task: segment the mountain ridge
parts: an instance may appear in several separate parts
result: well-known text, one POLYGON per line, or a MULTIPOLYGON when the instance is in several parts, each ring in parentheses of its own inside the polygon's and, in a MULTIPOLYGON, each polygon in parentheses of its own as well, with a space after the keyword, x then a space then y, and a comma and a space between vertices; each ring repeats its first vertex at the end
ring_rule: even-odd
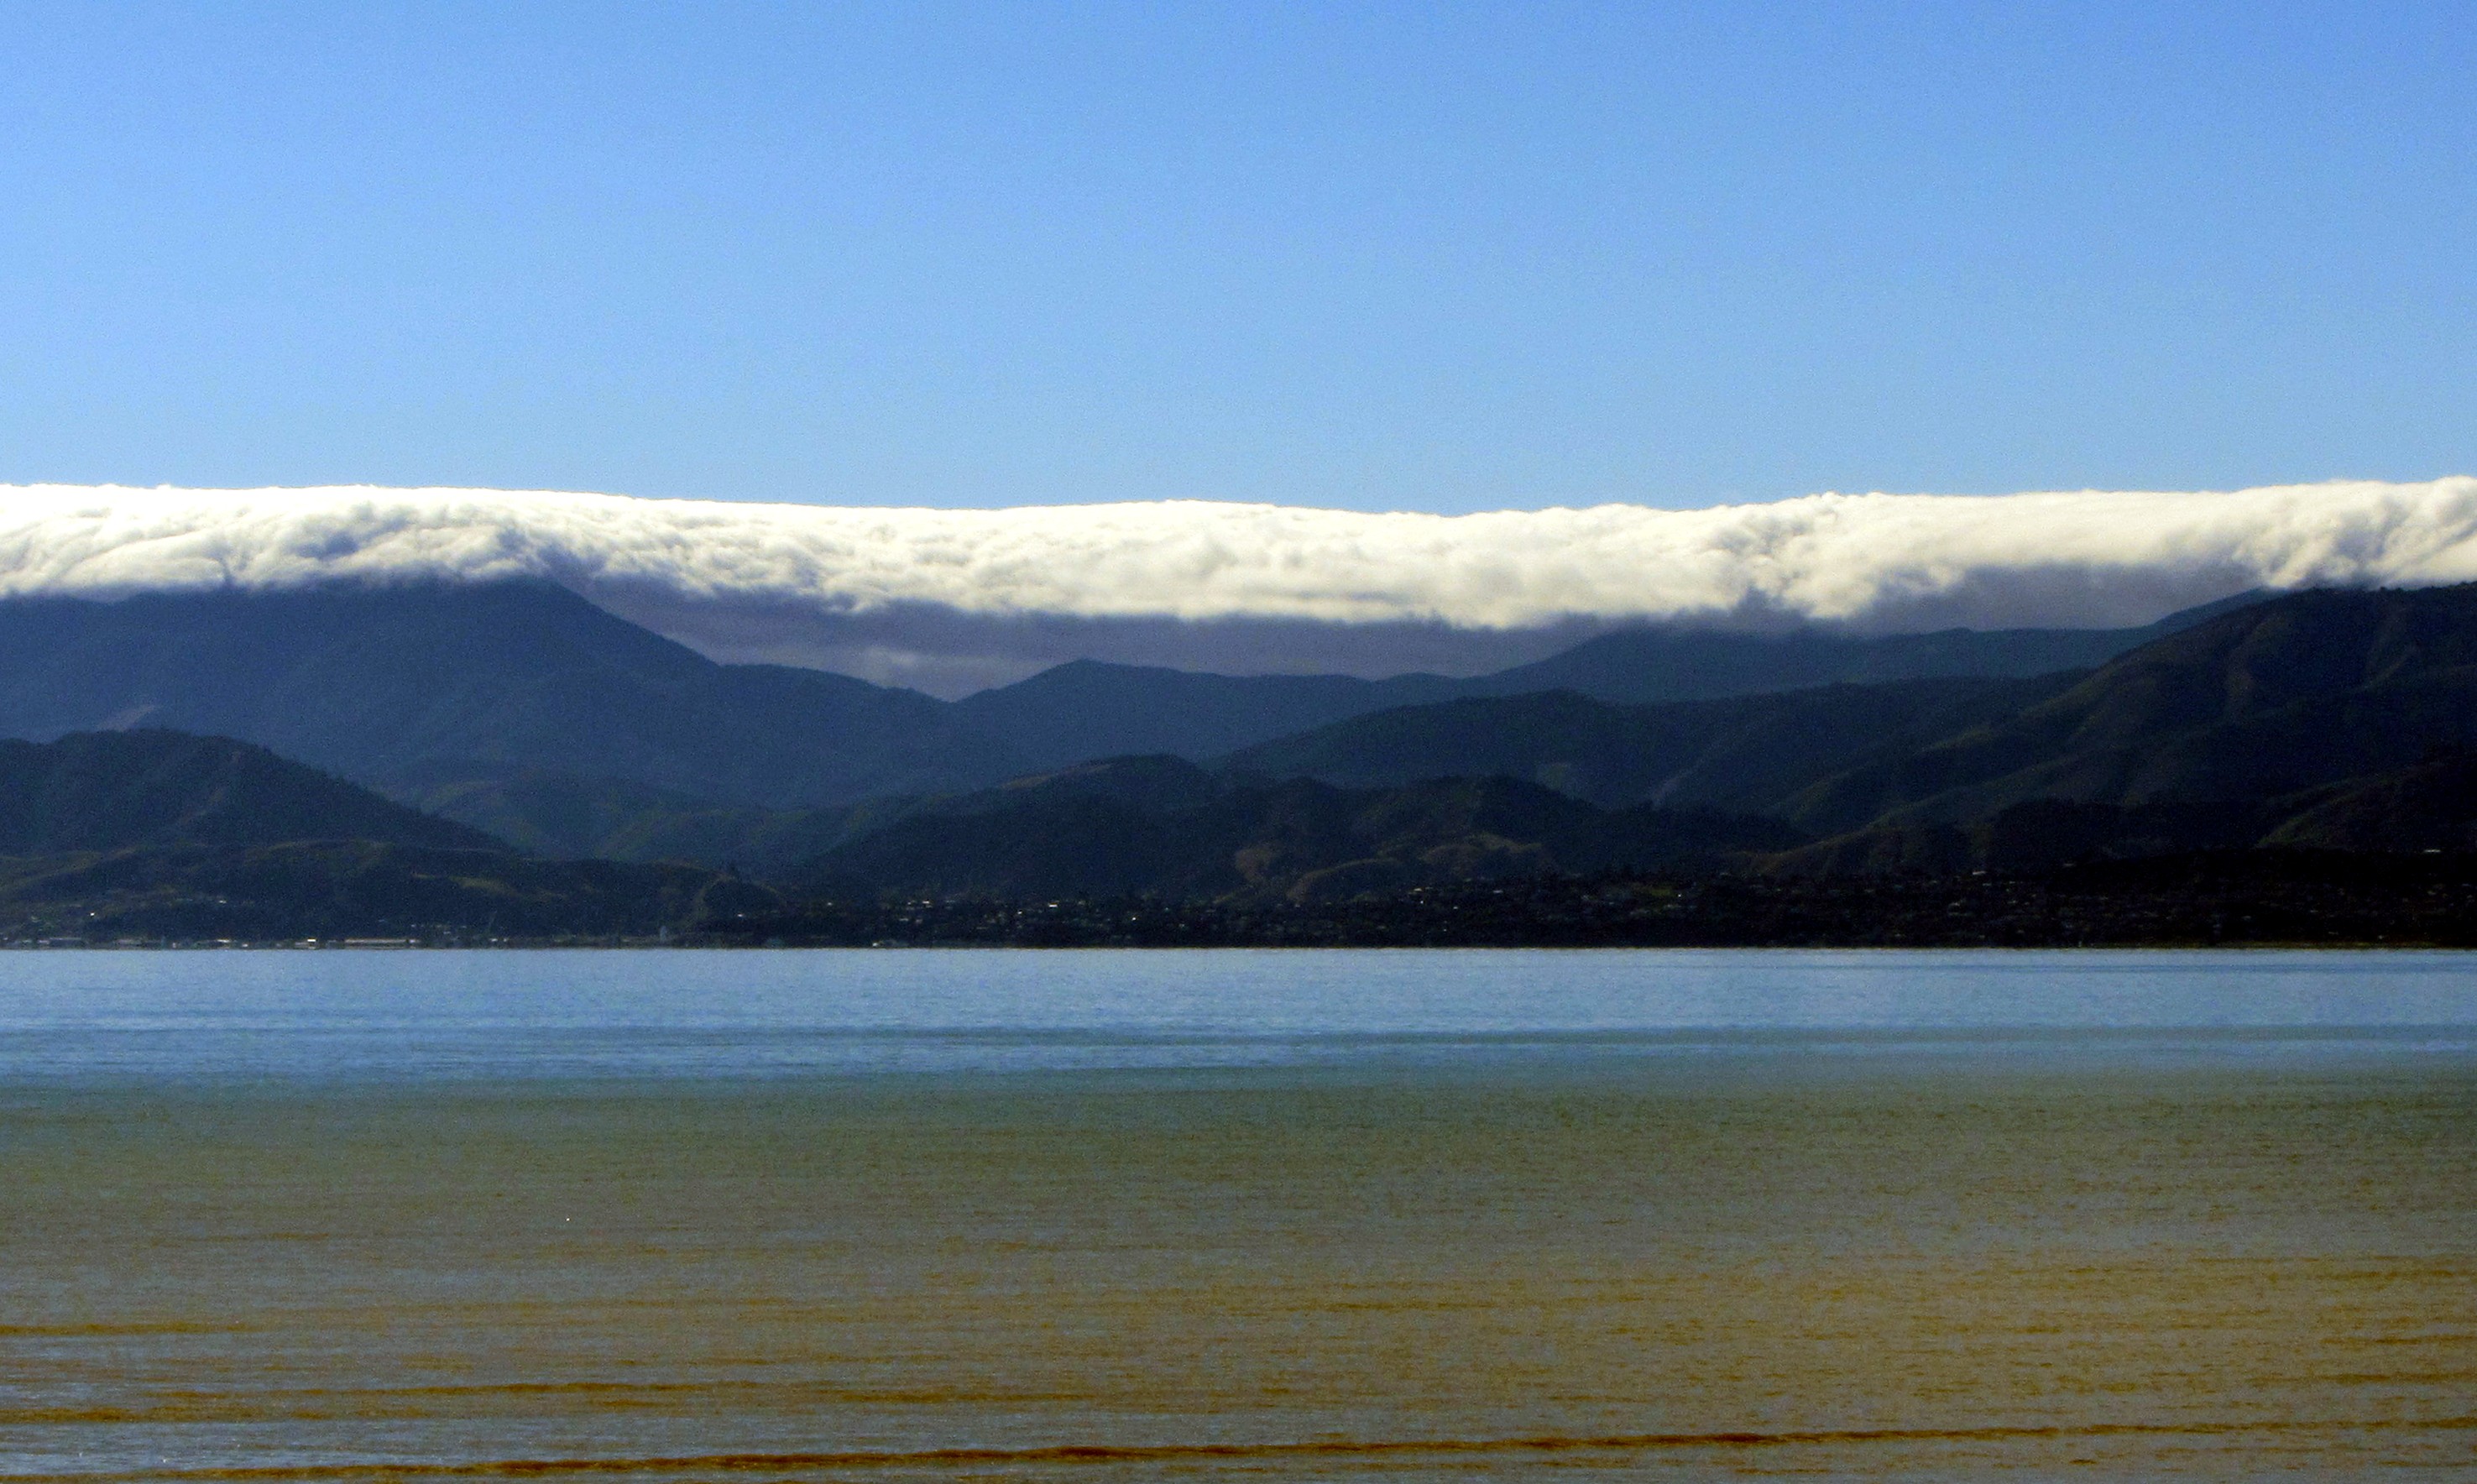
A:
POLYGON ((427 816, 245 742, 153 729, 71 735, 47 742, 0 740, 0 940, 290 939, 333 936, 649 934, 783 904, 770 890, 689 866, 531 860, 463 825, 427 816))
MULTIPOLYGON (((811 811, 729 810, 643 786, 599 827, 660 816, 678 841, 766 844, 760 871, 791 893, 851 901, 1113 899, 1268 906, 1396 901, 1492 881, 1615 877, 1710 880, 2038 874, 2107 861, 2287 852, 2368 858, 2477 847, 2477 584, 2456 589, 2297 594, 2248 606, 2153 641, 2090 671, 1851 684, 1663 705, 1617 705, 1564 692, 1448 699, 1349 719, 1203 765, 1166 754, 1084 762, 983 788, 892 795, 811 811)), ((727 870, 539 861, 247 743, 145 729, 0 746, 1 912, 35 924, 485 923, 658 925, 780 917, 784 894, 727 870)), ((547 790, 545 809, 603 809, 616 795, 517 770, 493 786, 547 790)), ((439 787, 474 786, 445 764, 439 787)))
POLYGON ((943 702, 830 673, 765 666, 724 667, 543 582, 138 595, 112 604, 46 598, 0 601, 0 731, 35 738, 136 721, 250 741, 367 784, 451 761, 484 769, 544 766, 587 776, 620 778, 732 802, 774 805, 947 787, 1020 767, 1004 747, 958 731, 943 702))
MULTIPOLYGON (((36 739, 139 723, 244 739, 490 830, 582 853, 667 827, 650 814, 589 832, 525 813, 541 791, 506 788, 508 779, 564 774, 578 787, 630 789, 702 800, 709 810, 841 806, 887 794, 954 792, 1097 757, 1161 752, 1204 759, 1374 709, 1504 690, 1499 677, 1226 676, 1079 662, 953 703, 820 671, 718 664, 544 581, 141 594, 113 601, 61 598, 0 599, 0 733, 36 739)), ((1936 665, 1999 668, 2016 663, 2020 636, 1868 640, 1813 634, 1785 638, 1651 628, 1593 641, 1647 653, 1692 650, 1697 686, 1710 690, 1714 655, 1736 654, 1751 668, 1726 685, 1760 688, 1778 681, 1782 655, 1819 655, 1824 668, 1868 666, 1884 653, 1933 650, 1936 665)), ((2128 631, 2052 631, 2082 646, 2130 642, 2128 631)))
POLYGON ((2220 616, 2121 656, 2017 717, 1817 785, 1799 805, 1806 817, 1870 818, 1890 826, 1966 822, 2038 797, 2132 807, 2159 801, 2266 798, 2409 767, 2435 752, 2477 744, 2477 585, 2429 590, 2309 592, 2220 616))
POLYGON ((1570 692, 1451 699, 1353 718, 1222 759, 1218 801, 1257 800, 1239 826, 1197 802, 1211 773, 1188 768, 1178 790, 1095 786, 1115 771, 1161 773, 1165 760, 1124 760, 1025 781, 965 800, 934 801, 813 864, 852 890, 1217 893, 1237 899, 1327 889, 1327 870, 1379 894, 1490 871, 1588 870, 1664 859, 1667 867, 1823 875, 2054 869, 2083 861, 2247 849, 2461 849, 2477 836, 2477 584, 2456 589, 2298 594, 2240 607, 2164 635, 2089 672, 1850 685, 1656 706, 1617 706, 1570 692), (1605 833, 1621 815, 1675 826, 1682 804, 1716 819, 1768 822, 1768 841, 1750 823, 1698 854, 1559 848, 1585 817, 1605 833), (1369 826, 1332 821, 1457 791, 1520 803, 1521 821, 1378 843, 1369 826), (1281 880, 1243 868, 1277 831, 1278 797, 1321 811, 1316 850, 1281 880), (989 867, 1040 856, 1014 876, 989 867), (1363 862, 1338 858, 1351 840, 1365 847, 1363 862))
POLYGON ((48 743, 0 739, 0 855, 28 856, 167 845, 267 845, 304 840, 355 840, 429 848, 505 849, 503 843, 467 826, 410 809, 248 742, 153 729, 72 734, 48 743))

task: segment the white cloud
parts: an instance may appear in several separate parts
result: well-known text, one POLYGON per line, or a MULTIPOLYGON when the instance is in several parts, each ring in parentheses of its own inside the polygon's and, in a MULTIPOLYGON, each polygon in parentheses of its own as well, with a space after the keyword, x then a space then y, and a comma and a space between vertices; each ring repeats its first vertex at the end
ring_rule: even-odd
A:
POLYGON ((957 667, 1020 670, 1077 652, 1264 669, 1299 668, 1312 651, 1333 667, 1367 670, 1414 652, 1448 669, 1458 652, 1489 664, 1597 626, 1637 619, 1816 620, 1871 628, 2129 623, 2250 587, 2440 583, 2477 578, 2477 478, 2417 484, 2335 483, 2219 492, 2055 492, 1986 497, 1822 494, 1766 504, 1671 512, 1624 505, 1448 516, 1189 502, 954 511, 654 500, 594 494, 350 488, 233 491, 39 486, 0 488, 0 595, 110 595, 148 590, 286 586, 338 579, 547 577, 707 647, 899 675, 957 667))

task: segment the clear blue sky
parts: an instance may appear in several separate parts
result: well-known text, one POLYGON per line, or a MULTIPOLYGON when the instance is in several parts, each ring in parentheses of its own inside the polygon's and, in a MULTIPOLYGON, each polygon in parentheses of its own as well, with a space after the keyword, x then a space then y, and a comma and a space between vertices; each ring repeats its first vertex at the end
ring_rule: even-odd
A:
POLYGON ((2477 6, 2010 6, 1099 5, 133 7, 83 2, 0 10, 0 481, 470 484, 705 496, 975 505, 1176 495, 1442 511, 1624 499, 1683 506, 1835 488, 1990 491, 2041 487, 2184 487, 2477 472, 2477 6))

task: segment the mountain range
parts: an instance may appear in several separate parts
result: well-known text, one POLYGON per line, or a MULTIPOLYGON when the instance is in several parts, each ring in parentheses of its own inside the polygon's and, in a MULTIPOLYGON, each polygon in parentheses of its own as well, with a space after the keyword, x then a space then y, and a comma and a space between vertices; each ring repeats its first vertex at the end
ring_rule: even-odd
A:
POLYGON ((280 897, 297 921, 678 925, 800 896, 1042 899, 1107 896, 1310 904, 1556 871, 1832 875, 2016 870, 2200 850, 2465 851, 2477 846, 2477 588, 2258 595, 2140 630, 1856 637, 1649 629, 1604 636, 1542 664, 1485 677, 1213 676, 1080 662, 954 704, 815 671, 717 664, 543 584, 499 584, 0 602, 0 730, 57 742, 0 743, 0 909, 205 921, 214 901, 280 897))
POLYGON ((1644 802, 1760 813, 1809 833, 1814 843, 1769 862, 1774 869, 1955 868, 2048 863, 2086 856, 2216 847, 2465 848, 2475 843, 2464 795, 2477 741, 2477 585, 2414 591, 2313 591, 2248 605, 2156 639, 2090 670, 2008 681, 1962 679, 1849 686, 1670 706, 1622 707, 1560 692, 1405 709, 1358 717, 1234 754, 1237 768, 1368 788, 1455 772, 1530 777, 1612 806, 1644 802))
POLYGON ((33 739, 141 725, 246 740, 548 854, 724 859, 740 852, 781 860, 791 842, 814 841, 816 821, 778 817, 893 795, 966 791, 1106 756, 1166 754, 1200 762, 1339 720, 1409 705, 1564 689, 1616 704, 1725 696, 1847 681, 1934 676, 2019 676, 2098 662, 2194 619, 2188 614, 2140 630, 1967 632, 1864 638, 1815 631, 1763 635, 1655 627, 1607 634, 1544 662, 1484 677, 1224 676, 1079 661, 954 703, 815 670, 719 664, 543 582, 149 593, 111 602, 52 598, 0 600, 0 735, 33 739))

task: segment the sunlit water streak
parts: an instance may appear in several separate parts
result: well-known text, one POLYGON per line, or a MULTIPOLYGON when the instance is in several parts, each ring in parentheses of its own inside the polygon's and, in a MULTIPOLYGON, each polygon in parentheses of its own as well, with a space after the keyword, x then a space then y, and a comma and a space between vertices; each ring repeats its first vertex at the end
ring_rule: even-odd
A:
POLYGON ((56 1477, 1434 1477, 1797 1472, 1845 1476, 2464 1475, 2477 1465, 2477 961, 2462 955, 1546 953, 18 954, 0 957, 0 1475, 56 1477))

